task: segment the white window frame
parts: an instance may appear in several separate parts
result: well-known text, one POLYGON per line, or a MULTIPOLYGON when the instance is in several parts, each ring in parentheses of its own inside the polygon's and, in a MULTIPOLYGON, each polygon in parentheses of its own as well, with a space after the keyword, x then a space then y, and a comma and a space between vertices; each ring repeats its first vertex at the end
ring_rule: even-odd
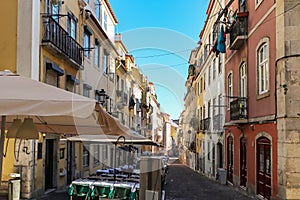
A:
POLYGON ((99 60, 100 56, 100 49, 98 45, 95 45, 94 48, 94 64, 96 68, 99 68, 100 66, 100 61, 99 63, 100 58, 99 60))
POLYGON ((247 97, 247 73, 246 62, 243 62, 240 67, 239 71, 240 79, 240 97, 247 97))
POLYGON ((101 2, 98 0, 96 0, 95 3, 95 13, 97 18, 101 25, 101 2))
POLYGON ((90 58, 90 49, 89 51, 90 47, 91 35, 85 31, 84 32, 84 56, 88 58, 90 58))
POLYGON ((261 4, 264 0, 255 0, 255 9, 257 9, 261 4))
POLYGON ((267 42, 264 42, 264 43, 260 45, 257 51, 257 77, 258 95, 261 95, 266 93, 269 92, 269 46, 267 42))
MULTIPOLYGON (((230 101, 231 102, 233 98, 231 98, 233 95, 233 74, 234 73, 230 72, 227 77, 228 93, 228 103, 230 106, 230 101)), ((229 109, 231 107, 229 106, 228 106, 229 109)))
POLYGON ((108 74, 109 73, 108 69, 109 71, 109 60, 110 62, 109 53, 105 50, 104 49, 103 56, 103 72, 104 74, 108 74))
POLYGON ((103 26, 106 32, 107 30, 107 21, 108 23, 107 19, 108 21, 108 16, 106 12, 104 12, 104 15, 103 26))

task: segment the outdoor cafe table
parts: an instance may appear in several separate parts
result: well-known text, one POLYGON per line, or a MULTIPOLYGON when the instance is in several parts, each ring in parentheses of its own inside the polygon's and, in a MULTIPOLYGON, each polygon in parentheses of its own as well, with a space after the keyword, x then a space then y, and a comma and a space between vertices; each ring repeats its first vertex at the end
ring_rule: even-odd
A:
POLYGON ((81 197, 85 197, 85 199, 93 199, 93 197, 103 198, 114 199, 126 199, 135 200, 138 195, 139 187, 139 183, 127 182, 118 182, 106 181, 83 179, 80 179, 73 181, 69 188, 69 193, 71 200, 73 196, 81 197))

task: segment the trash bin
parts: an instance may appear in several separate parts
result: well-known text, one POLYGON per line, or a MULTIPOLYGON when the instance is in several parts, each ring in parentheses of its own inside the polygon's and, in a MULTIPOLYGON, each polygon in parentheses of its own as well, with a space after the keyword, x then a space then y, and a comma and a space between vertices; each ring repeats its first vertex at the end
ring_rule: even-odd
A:
POLYGON ((226 170, 222 168, 218 168, 217 171, 218 180, 220 184, 226 185, 227 179, 227 172, 226 170))
POLYGON ((19 200, 20 198, 20 174, 15 173, 11 173, 13 174, 10 174, 10 177, 13 178, 9 180, 8 187, 8 200, 19 200))

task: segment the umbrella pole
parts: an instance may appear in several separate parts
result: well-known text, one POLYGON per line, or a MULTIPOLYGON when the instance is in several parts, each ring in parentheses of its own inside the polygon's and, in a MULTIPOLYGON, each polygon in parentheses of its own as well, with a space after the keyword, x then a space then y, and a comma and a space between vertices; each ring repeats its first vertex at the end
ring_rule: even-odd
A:
POLYGON ((6 116, 2 116, 1 123, 1 128, 0 143, 0 184, 1 186, 2 178, 3 158, 4 145, 5 139, 5 130, 6 116))

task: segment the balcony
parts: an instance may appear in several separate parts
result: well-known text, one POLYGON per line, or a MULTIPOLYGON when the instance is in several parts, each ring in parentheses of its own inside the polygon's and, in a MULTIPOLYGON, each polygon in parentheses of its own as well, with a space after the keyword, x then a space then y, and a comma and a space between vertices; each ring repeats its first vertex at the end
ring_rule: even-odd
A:
POLYGON ((82 49, 83 49, 80 44, 79 44, 70 36, 68 32, 63 29, 53 18, 48 16, 44 16, 44 31, 42 41, 42 45, 43 45, 51 51, 58 54, 63 56, 74 68, 78 69, 82 68, 82 49))
POLYGON ((210 123, 211 119, 210 118, 206 118, 202 120, 200 120, 200 130, 204 131, 208 131, 210 126, 210 123))
POLYGON ((222 114, 218 114, 218 115, 213 116, 213 128, 215 131, 222 130, 223 127, 221 127, 223 119, 222 121, 223 117, 223 116, 222 114))
POLYGON ((244 44, 247 39, 248 29, 248 12, 244 12, 242 13, 238 13, 236 22, 233 24, 230 30, 230 49, 233 50, 237 50, 244 44))
POLYGON ((239 120, 248 119, 248 111, 247 113, 248 107, 247 98, 243 97, 240 97, 235 100, 231 102, 230 103, 230 120, 239 120))

